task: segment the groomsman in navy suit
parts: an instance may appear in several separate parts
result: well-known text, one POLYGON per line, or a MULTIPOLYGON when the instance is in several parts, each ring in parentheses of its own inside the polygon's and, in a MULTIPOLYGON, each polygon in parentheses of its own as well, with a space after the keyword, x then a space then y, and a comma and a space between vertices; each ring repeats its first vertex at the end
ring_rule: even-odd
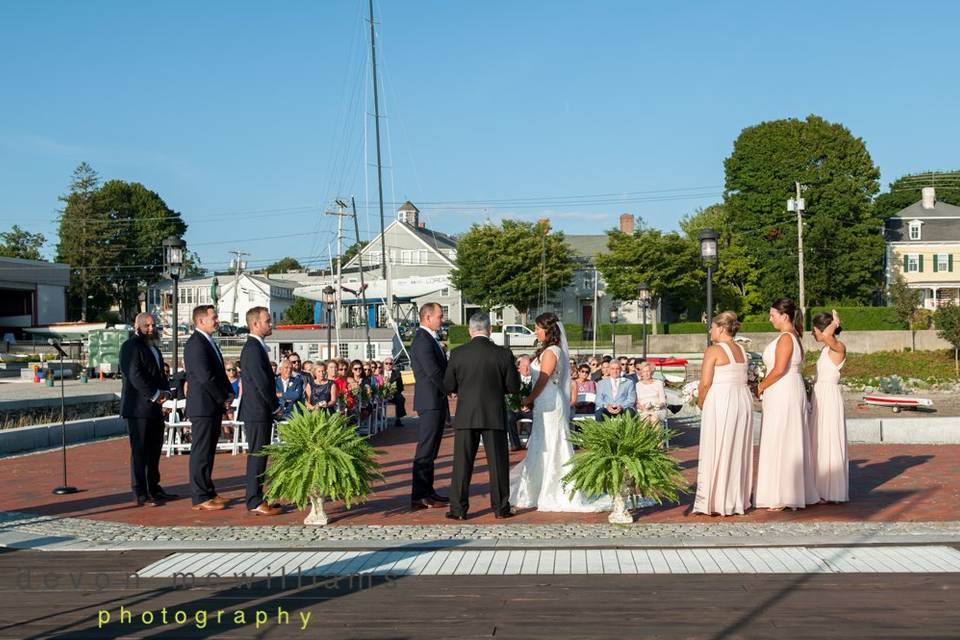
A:
POLYGON ((621 366, 619 360, 612 360, 609 364, 609 376, 601 380, 597 385, 595 418, 599 421, 604 419, 608 416, 613 417, 625 414, 636 415, 636 407, 637 401, 635 385, 633 381, 622 376, 621 366))

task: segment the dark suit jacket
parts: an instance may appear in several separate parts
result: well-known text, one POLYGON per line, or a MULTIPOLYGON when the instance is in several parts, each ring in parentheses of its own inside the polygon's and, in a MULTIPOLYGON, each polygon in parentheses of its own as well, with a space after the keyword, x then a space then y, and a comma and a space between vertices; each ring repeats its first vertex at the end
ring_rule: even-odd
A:
POLYGON ((402 372, 397 369, 393 369, 390 376, 389 380, 386 381, 391 384, 396 384, 397 391, 397 395, 401 394, 404 390, 404 386, 402 378, 402 372))
POLYGON ((184 350, 184 361, 187 377, 186 413, 189 418, 222 416, 225 411, 224 404, 232 392, 232 386, 226 375, 223 363, 211 343, 200 331, 196 330, 187 341, 184 350))
POLYGON ((414 408, 417 412, 422 412, 445 409, 447 405, 447 398, 444 389, 444 375, 447 369, 447 360, 441 348, 435 339, 425 330, 419 327, 411 344, 411 353, 412 367, 416 381, 415 387, 414 408))
POLYGON ((506 410, 505 395, 516 393, 520 390, 520 381, 512 353, 505 348, 495 345, 488 337, 474 337, 470 342, 453 350, 445 375, 445 391, 458 394, 457 409, 453 426, 458 429, 485 429, 504 430, 506 410))
POLYGON ((160 354, 141 337, 136 335, 127 340, 121 347, 120 356, 120 368, 123 376, 121 398, 121 418, 163 418, 162 407, 151 399, 157 391, 169 393, 170 384, 163 372, 162 356, 159 365, 156 356, 160 354))
POLYGON ((272 422, 275 413, 279 405, 275 390, 275 379, 270 364, 269 356, 256 338, 249 336, 244 346, 240 356, 242 398, 239 405, 238 417, 240 421, 261 423, 272 422))

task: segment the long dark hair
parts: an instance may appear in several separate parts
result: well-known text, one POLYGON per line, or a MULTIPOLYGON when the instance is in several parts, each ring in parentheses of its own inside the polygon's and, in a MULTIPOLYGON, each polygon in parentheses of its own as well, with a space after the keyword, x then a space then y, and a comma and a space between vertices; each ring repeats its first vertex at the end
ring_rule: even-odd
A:
MULTIPOLYGON (((833 323, 834 319, 833 314, 829 312, 822 312, 814 315, 812 319, 812 325, 822 332, 823 332, 833 323)), ((838 325, 833 335, 838 336, 841 332, 841 327, 838 325)))
POLYGON ((803 333, 803 324, 804 326, 803 312, 791 298, 784 297, 775 301, 771 306, 779 312, 786 315, 791 318, 792 324, 796 332, 798 341, 800 343, 801 351, 803 350, 801 341, 803 333))
POLYGON ((551 346, 560 346, 561 342, 560 320, 553 312, 546 312, 537 316, 534 323, 545 331, 545 339, 538 349, 535 354, 534 359, 539 359, 541 353, 551 346))

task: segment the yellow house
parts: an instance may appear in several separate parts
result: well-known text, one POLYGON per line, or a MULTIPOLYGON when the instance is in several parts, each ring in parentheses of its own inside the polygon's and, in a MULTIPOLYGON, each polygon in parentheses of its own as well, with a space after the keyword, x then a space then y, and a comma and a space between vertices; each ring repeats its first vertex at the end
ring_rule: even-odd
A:
POLYGON ((949 301, 960 304, 960 207, 937 201, 934 187, 922 188, 922 199, 889 218, 886 225, 888 259, 887 280, 897 271, 901 272, 910 287, 921 290, 924 308, 933 309, 949 301))

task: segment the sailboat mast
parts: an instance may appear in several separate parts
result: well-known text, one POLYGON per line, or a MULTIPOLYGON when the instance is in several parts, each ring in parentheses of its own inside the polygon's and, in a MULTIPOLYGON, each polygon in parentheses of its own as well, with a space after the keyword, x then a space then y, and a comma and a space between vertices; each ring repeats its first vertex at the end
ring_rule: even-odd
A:
POLYGON ((385 225, 383 198, 380 121, 376 57, 375 36, 375 27, 373 11, 373 0, 369 0, 369 13, 373 90, 375 125, 377 171, 380 223, 381 249, 381 274, 383 279, 387 280, 385 235, 385 225))

